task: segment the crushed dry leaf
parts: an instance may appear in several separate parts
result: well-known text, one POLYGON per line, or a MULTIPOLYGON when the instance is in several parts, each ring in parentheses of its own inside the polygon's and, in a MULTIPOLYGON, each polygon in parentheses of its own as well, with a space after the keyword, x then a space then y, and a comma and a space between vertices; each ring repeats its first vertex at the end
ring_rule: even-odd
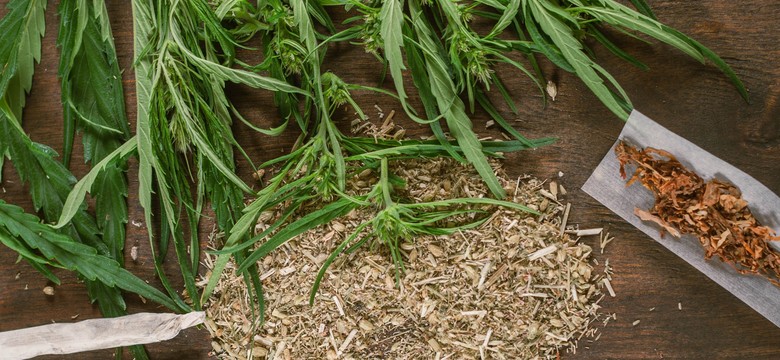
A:
MULTIPOLYGON (((371 217, 372 213, 357 211, 299 236, 258 262, 267 302, 266 321, 261 325, 252 317, 244 281, 235 273, 235 264, 229 264, 206 307, 207 325, 213 339, 213 354, 224 359, 266 358, 271 359, 487 359, 553 359, 565 351, 575 352, 577 342, 583 337, 595 337, 597 330, 590 325, 598 319, 604 278, 610 273, 595 270, 591 260, 592 248, 561 232, 566 206, 543 195, 545 183, 528 177, 509 182, 501 168, 496 168, 510 194, 514 191, 514 200, 541 211, 541 217, 495 207, 480 227, 448 236, 422 236, 402 244, 405 267, 399 286, 394 280, 395 270, 390 256, 381 248, 362 247, 352 254, 338 258, 326 272, 313 306, 308 305, 308 295, 317 273, 330 252, 362 222, 371 217)), ((473 170, 448 159, 418 159, 391 166, 393 172, 408 181, 402 195, 416 202, 464 196, 487 196, 489 192, 473 170)), ((367 182, 359 176, 348 183, 352 191, 359 191, 367 182)), ((257 226, 262 230, 275 214, 266 214, 257 226)), ((206 268, 213 267, 213 257, 206 257, 206 268)))
POLYGON ((780 240, 769 227, 760 225, 751 212, 739 189, 733 185, 716 179, 705 181, 698 175, 685 167, 673 155, 666 151, 649 147, 641 150, 622 141, 615 148, 620 165, 620 173, 623 178, 627 177, 625 167, 630 164, 637 167, 626 186, 638 180, 655 195, 655 204, 649 211, 636 208, 635 213, 641 220, 655 222, 665 231, 678 238, 681 234, 691 234, 697 237, 706 251, 705 255, 707 259, 715 255, 723 261, 733 266, 738 272, 762 275, 780 287, 780 254, 772 249, 768 242, 780 240))

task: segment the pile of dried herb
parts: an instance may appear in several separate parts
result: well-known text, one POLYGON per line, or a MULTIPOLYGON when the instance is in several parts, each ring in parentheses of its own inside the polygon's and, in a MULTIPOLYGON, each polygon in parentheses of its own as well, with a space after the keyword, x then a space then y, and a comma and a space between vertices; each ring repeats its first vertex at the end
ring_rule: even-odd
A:
POLYGON ((641 150, 621 140, 615 150, 621 165, 620 172, 624 179, 627 175, 625 169, 626 165, 636 165, 636 170, 628 181, 628 186, 637 180, 655 194, 655 203, 653 208, 648 211, 637 208, 634 213, 643 220, 656 223, 676 238, 683 234, 691 234, 697 237, 704 248, 708 259, 715 255, 723 261, 732 265, 741 273, 753 273, 765 276, 773 283, 780 286, 780 254, 770 246, 768 242, 780 240, 769 227, 760 225, 751 212, 739 189, 733 185, 716 179, 706 181, 683 165, 669 152, 649 147, 641 150))
MULTIPOLYGON (((362 225, 377 216, 377 208, 359 209, 296 236, 258 262, 268 307, 265 323, 249 316, 251 305, 236 265, 231 262, 223 272, 212 296, 205 305, 215 356, 226 359, 247 359, 253 357, 284 359, 362 359, 375 358, 392 359, 497 358, 516 359, 555 358, 564 352, 574 352, 579 339, 593 341, 598 329, 591 327, 598 317, 603 286, 607 286, 609 275, 595 269, 591 247, 562 232, 567 205, 548 190, 548 183, 525 177, 512 182, 494 161, 494 169, 512 201, 527 205, 541 214, 537 215, 506 208, 491 207, 481 214, 468 214, 449 220, 450 227, 483 218, 478 227, 440 235, 428 234, 400 239, 398 254, 405 263, 400 282, 396 283, 397 265, 386 247, 373 251, 366 245, 345 256, 338 257, 325 272, 314 304, 310 306, 308 286, 315 282, 330 253, 362 225)), ((397 195, 414 202, 440 201, 459 196, 484 197, 490 192, 473 169, 446 158, 406 160, 390 166, 390 170, 407 184, 397 195)), ((347 191, 352 194, 370 190, 370 176, 357 176, 348 180, 347 191)), ((257 225, 258 232, 267 229, 283 210, 278 208, 264 213, 257 225)), ((208 255, 205 267, 213 269, 215 257, 208 255)))

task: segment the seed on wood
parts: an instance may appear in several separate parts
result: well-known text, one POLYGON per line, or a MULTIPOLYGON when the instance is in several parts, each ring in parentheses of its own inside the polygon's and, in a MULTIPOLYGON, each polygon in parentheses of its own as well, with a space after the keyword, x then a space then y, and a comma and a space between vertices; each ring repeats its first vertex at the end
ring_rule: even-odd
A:
POLYGON ((258 169, 257 171, 252 173, 252 177, 257 181, 261 181, 263 178, 265 174, 265 169, 258 169))
POLYGON ((555 101, 556 98, 558 93, 557 88, 557 84, 552 81, 548 81, 546 87, 546 91, 548 95, 552 99, 550 100, 555 101))

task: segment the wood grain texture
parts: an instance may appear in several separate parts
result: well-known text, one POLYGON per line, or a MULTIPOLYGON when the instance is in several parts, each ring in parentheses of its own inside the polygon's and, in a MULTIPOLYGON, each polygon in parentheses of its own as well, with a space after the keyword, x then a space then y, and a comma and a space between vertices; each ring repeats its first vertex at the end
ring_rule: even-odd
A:
MULTIPOLYGON (((645 359, 649 358, 722 359, 780 359, 780 330, 702 274, 578 190, 615 140, 623 125, 576 78, 542 62, 545 73, 557 82, 559 96, 544 109, 539 94, 521 74, 516 75, 507 67, 499 70, 521 107, 518 116, 501 109, 529 137, 556 136, 559 140, 549 147, 510 155, 507 164, 511 175, 530 174, 543 178, 557 177, 559 170, 565 174, 559 181, 570 191, 568 199, 573 204, 571 220, 585 227, 605 227, 617 238, 598 259, 601 263, 608 258, 615 271, 613 286, 618 296, 603 300, 603 312, 616 314, 618 319, 602 329, 603 335, 596 343, 582 342, 576 355, 563 354, 570 359, 645 359)), ((776 63, 780 57, 780 2, 761 0, 732 1, 720 0, 648 0, 661 21, 688 34, 721 55, 735 70, 750 90, 752 104, 745 103, 724 76, 711 66, 704 66, 659 43, 647 44, 609 32, 610 37, 650 66, 649 72, 636 69, 600 49, 596 51, 597 61, 610 71, 627 90, 636 108, 671 130, 752 175, 776 193, 780 192, 780 70, 776 63)), ((62 322, 101 316, 89 302, 84 287, 73 276, 58 271, 63 283, 52 298, 42 294, 47 281, 24 262, 15 265, 16 255, 4 246, 0 251, 0 331, 43 324, 54 321, 62 322)), ((24 126, 34 140, 62 149, 61 111, 57 76, 56 4, 49 4, 42 62, 37 66, 32 90, 24 114, 24 126)), ((123 76, 130 120, 135 118, 133 71, 130 66, 132 57, 132 27, 129 3, 108 1, 123 76)), ((330 50, 329 67, 345 80, 372 85, 378 83, 380 70, 375 61, 358 49, 344 46, 330 50)), ((206 330, 191 330, 172 341, 149 346, 153 359, 207 359, 210 346, 206 330)), ((232 85, 228 90, 246 116, 258 124, 268 126, 278 121, 268 95, 232 85)), ((289 151, 295 137, 290 134, 278 138, 258 137, 242 125, 235 126, 238 139, 258 161, 289 151)), ((139 246, 139 260, 126 264, 131 271, 155 284, 144 224, 129 225, 127 244, 139 246)), ((0 199, 31 208, 27 191, 9 165, 5 169, 0 199)), ((398 108, 392 99, 370 94, 357 94, 357 100, 372 115, 374 103, 386 110, 398 108)), ((130 220, 144 219, 135 194, 137 186, 134 169, 129 175, 131 187, 130 220)), ((128 296, 129 311, 163 311, 155 306, 142 304, 135 296, 128 296)), ((86 171, 79 148, 74 150, 73 171, 82 176, 86 171)), ((109 357, 112 351, 102 351, 65 358, 100 359, 109 357)), ((487 135, 497 135, 484 130, 485 113, 474 116, 475 127, 487 135)), ((409 134, 427 134, 425 127, 405 122, 409 134)), ((243 175, 250 173, 243 162, 239 167, 243 175)))

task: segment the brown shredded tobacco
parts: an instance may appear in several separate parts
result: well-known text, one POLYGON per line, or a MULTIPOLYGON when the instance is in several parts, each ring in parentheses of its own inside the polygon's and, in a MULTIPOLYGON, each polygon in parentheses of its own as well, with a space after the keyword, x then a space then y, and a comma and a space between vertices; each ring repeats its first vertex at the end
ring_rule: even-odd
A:
POLYGON ((705 182, 700 176, 685 167, 671 154, 666 151, 649 147, 641 150, 621 141, 615 149, 620 165, 621 177, 626 178, 625 165, 636 165, 636 170, 627 183, 627 187, 638 180, 655 195, 655 205, 648 211, 636 208, 635 213, 641 220, 654 222, 662 227, 664 231, 678 237, 682 234, 691 234, 697 237, 705 250, 707 260, 715 254, 723 261, 732 265, 741 273, 752 273, 762 275, 780 287, 780 255, 769 246, 769 242, 780 240, 770 228, 760 225, 751 212, 737 187, 731 184, 714 179, 705 182))

